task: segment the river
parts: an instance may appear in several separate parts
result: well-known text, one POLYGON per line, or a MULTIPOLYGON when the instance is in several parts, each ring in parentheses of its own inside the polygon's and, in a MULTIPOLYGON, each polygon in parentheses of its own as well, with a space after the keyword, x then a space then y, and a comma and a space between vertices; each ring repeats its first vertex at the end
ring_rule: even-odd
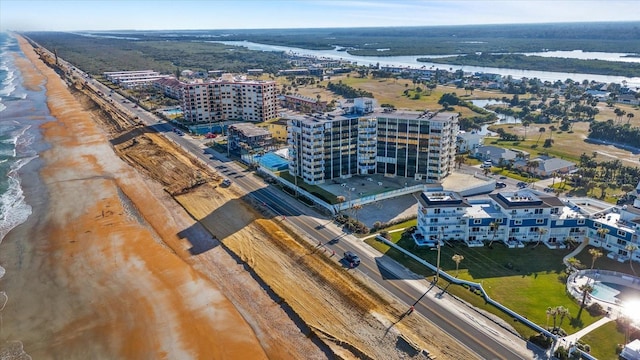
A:
MULTIPOLYGON (((551 81, 571 79, 580 82, 584 80, 621 84, 625 81, 630 88, 640 88, 640 77, 629 77, 574 73, 555 72, 486 67, 452 65, 424 62, 418 62, 417 58, 432 58, 443 57, 448 55, 378 56, 362 56, 352 55, 344 51, 337 51, 337 47, 332 50, 312 50, 300 48, 256 43, 245 41, 210 41, 212 42, 245 47, 251 50, 289 52, 300 55, 308 55, 320 58, 337 59, 350 61, 359 65, 404 66, 414 68, 437 68, 455 70, 460 69, 467 72, 495 73, 516 78, 537 78, 544 81, 551 81)), ((624 56, 631 54, 615 53, 587 52, 576 51, 562 51, 531 53, 527 53, 527 55, 551 56, 581 59, 596 59, 610 61, 640 62, 640 57, 634 57, 624 56)))

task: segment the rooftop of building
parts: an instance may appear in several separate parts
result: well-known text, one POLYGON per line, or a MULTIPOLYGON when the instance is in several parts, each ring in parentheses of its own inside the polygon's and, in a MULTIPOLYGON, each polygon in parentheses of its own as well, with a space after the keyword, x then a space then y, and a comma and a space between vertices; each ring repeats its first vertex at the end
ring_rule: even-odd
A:
POLYGON ((527 189, 510 192, 503 192, 496 194, 490 194, 489 197, 505 209, 532 208, 547 208, 551 206, 546 203, 533 191, 527 189))
POLYGON ((414 119, 428 121, 452 121, 459 116, 455 113, 436 113, 438 114, 413 111, 398 111, 392 112, 376 111, 366 114, 350 113, 346 113, 340 110, 337 110, 329 113, 319 113, 308 115, 286 115, 287 119, 306 121, 310 123, 327 122, 358 118, 375 118, 414 119))
POLYGON ((469 207, 471 206, 467 200, 461 196, 458 192, 450 191, 436 191, 434 192, 425 192, 421 193, 418 199, 421 204, 426 207, 434 207, 438 208, 445 207, 469 207))
POLYGON ((476 219, 487 218, 502 218, 504 215, 497 209, 488 202, 476 202, 470 201, 471 207, 466 209, 466 214, 472 218, 476 219))
POLYGON ((234 129, 242 133, 242 134, 247 137, 264 136, 272 134, 268 130, 262 127, 259 127, 252 123, 237 123, 229 126, 230 129, 234 129))

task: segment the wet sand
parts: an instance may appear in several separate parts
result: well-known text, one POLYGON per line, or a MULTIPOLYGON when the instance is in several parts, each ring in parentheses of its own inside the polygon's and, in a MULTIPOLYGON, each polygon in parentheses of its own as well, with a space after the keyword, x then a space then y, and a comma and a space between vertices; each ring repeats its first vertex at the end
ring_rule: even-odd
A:
POLYGON ((229 300, 210 282, 193 269, 176 250, 165 244, 180 242, 178 235, 184 228, 184 220, 164 206, 142 177, 115 155, 104 134, 53 71, 38 60, 31 47, 21 41, 21 47, 31 62, 17 61, 24 75, 26 87, 31 89, 46 83, 48 106, 56 120, 43 125, 44 139, 52 147, 40 154, 40 159, 25 167, 22 175, 28 203, 33 206, 33 213, 25 223, 12 230, 0 245, 0 261, 7 273, 0 282, 0 287, 9 297, 1 315, 0 346, 15 348, 21 342, 26 353, 37 359, 55 358, 198 359, 266 359, 267 355, 254 331, 229 300))

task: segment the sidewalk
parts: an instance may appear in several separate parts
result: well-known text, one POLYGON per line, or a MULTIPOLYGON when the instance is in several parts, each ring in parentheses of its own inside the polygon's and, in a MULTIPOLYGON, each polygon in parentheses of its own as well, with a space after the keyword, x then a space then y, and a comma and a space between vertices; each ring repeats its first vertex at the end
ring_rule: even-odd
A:
POLYGON ((575 333, 559 339, 557 346, 562 346, 567 348, 574 344, 585 335, 603 325, 611 321, 615 320, 614 317, 606 316, 586 327, 575 333))

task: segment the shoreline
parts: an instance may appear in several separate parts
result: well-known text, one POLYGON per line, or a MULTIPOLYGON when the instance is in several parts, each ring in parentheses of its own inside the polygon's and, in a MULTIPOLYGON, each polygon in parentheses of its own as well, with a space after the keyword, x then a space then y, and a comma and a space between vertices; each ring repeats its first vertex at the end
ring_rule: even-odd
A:
POLYGON ((25 352, 35 358, 59 357, 64 358, 110 357, 131 358, 269 358, 255 332, 225 295, 180 257, 178 252, 162 243, 179 243, 178 234, 188 222, 184 214, 174 214, 167 209, 138 174, 115 155, 105 136, 58 76, 38 59, 31 47, 19 38, 22 51, 29 60, 16 62, 24 77, 25 87, 38 87, 45 81, 47 104, 55 120, 41 126, 44 138, 50 147, 42 151, 39 158, 21 169, 27 201, 34 211, 27 221, 11 230, 0 246, 0 261, 7 270, 1 286, 9 298, 2 312, 3 322, 0 343, 17 340, 23 343, 25 352), (128 208, 123 202, 122 193, 135 205, 128 208))

